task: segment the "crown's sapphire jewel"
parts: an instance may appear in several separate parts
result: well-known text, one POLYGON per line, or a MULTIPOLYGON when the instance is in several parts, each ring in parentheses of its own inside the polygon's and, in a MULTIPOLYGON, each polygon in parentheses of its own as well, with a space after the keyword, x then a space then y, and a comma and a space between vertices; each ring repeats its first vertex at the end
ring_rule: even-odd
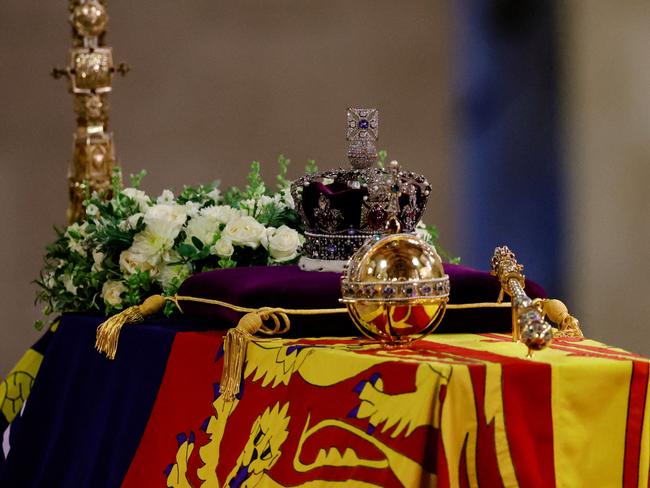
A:
POLYGON ((367 130, 369 127, 369 123, 367 119, 363 118, 359 120, 358 124, 358 128, 360 129, 367 130))

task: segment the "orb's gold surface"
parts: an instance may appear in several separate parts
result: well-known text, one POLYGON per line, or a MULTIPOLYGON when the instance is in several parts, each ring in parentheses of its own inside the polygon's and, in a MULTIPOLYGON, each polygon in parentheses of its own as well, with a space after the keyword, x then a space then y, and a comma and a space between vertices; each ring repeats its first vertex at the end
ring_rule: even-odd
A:
POLYGON ((395 234, 383 238, 370 247, 358 261, 357 265, 350 264, 350 274, 353 279, 361 282, 380 281, 429 280, 435 278, 441 278, 445 275, 441 260, 434 247, 428 244, 418 237, 410 234, 395 234))
POLYGON ((430 332, 438 325, 444 314, 449 291, 449 280, 443 269, 442 262, 434 247, 414 234, 392 234, 377 240, 370 240, 357 251, 348 264, 347 274, 342 278, 342 300, 347 306, 351 317, 362 333, 371 338, 394 344, 409 342, 430 332))

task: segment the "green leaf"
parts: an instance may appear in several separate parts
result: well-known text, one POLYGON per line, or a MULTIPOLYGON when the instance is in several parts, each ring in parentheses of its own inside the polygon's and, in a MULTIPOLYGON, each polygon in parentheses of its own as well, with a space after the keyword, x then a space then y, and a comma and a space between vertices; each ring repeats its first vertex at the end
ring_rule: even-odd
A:
POLYGON ((184 257, 189 258, 195 255, 196 253, 194 246, 187 244, 183 244, 179 245, 177 250, 180 255, 184 257))
POLYGON ((204 243, 199 239, 195 236, 192 236, 191 240, 194 245, 198 250, 202 250, 204 247, 204 243))

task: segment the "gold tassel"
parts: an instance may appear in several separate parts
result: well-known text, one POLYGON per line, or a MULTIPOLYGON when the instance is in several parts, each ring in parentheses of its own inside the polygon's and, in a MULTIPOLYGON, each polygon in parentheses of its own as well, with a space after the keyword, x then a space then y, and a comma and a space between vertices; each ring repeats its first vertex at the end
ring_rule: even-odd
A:
POLYGON ((554 337, 563 338, 584 338, 578 320, 570 314, 567 307, 562 301, 555 299, 546 299, 538 301, 542 311, 553 323, 557 324, 558 329, 554 331, 554 337))
POLYGON ((233 400, 240 391, 240 385, 246 354, 248 344, 252 337, 263 325, 263 316, 268 314, 256 312, 252 312, 245 315, 240 319, 236 327, 228 330, 223 340, 224 354, 224 360, 220 387, 220 391, 226 400, 233 400))
POLYGON ((142 304, 130 307, 111 317, 97 327, 95 346, 96 350, 106 355, 108 359, 114 360, 116 354, 120 332, 124 325, 142 322, 146 316, 152 315, 162 310, 166 299, 160 295, 153 295, 145 300, 142 304))

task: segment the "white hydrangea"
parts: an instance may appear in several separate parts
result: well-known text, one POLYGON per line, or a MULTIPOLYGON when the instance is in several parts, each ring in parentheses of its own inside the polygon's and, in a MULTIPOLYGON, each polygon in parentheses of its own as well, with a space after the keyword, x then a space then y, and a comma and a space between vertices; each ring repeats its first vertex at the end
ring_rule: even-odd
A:
POLYGON ((148 208, 144 216, 144 222, 148 231, 152 234, 167 242, 170 247, 184 225, 187 218, 186 210, 183 206, 176 204, 157 204, 148 208))

